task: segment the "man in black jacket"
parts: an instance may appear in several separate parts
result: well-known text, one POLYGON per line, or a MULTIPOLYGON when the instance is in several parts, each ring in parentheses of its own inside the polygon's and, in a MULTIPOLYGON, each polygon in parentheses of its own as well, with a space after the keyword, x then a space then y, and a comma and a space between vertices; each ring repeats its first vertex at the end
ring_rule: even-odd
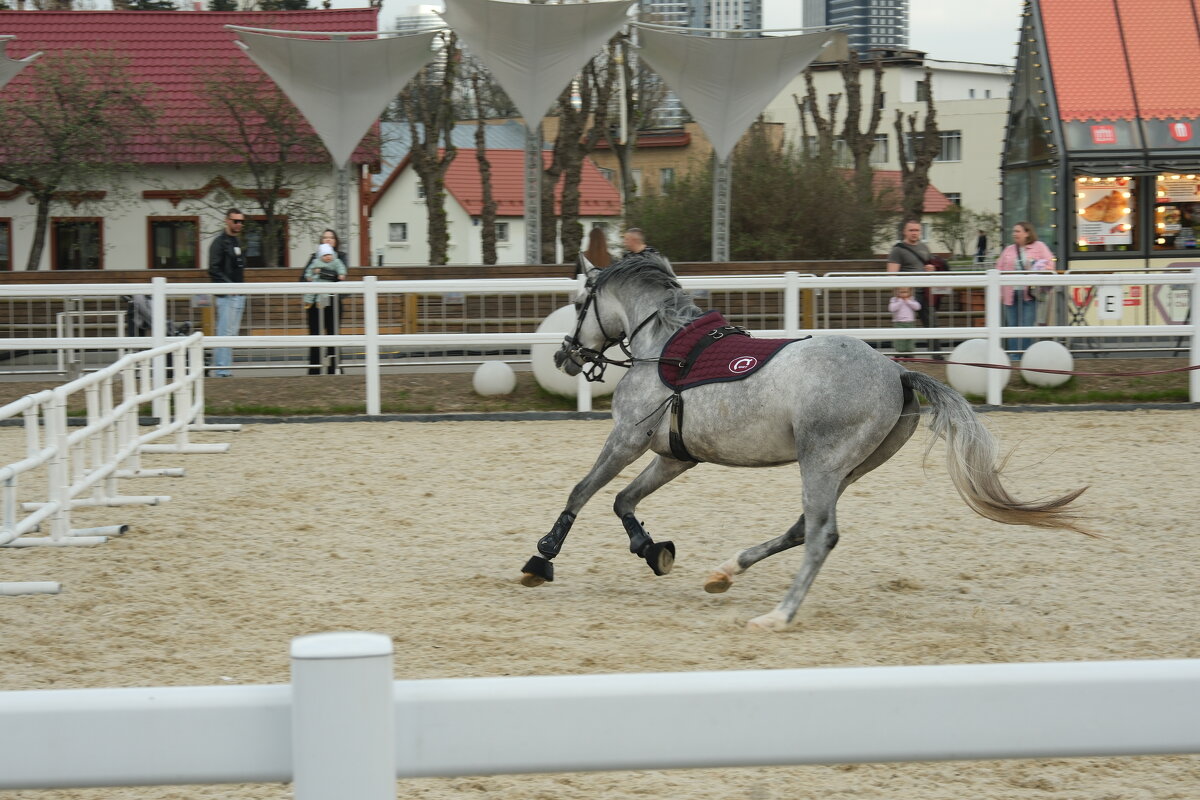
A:
MULTIPOLYGON (((210 246, 208 264, 211 281, 217 283, 244 283, 245 258, 239 240, 245 221, 245 214, 234 207, 227 211, 224 222, 224 231, 215 238, 210 246)), ((222 294, 215 297, 217 313, 216 336, 235 336, 239 333, 245 302, 245 295, 232 295, 222 294)), ((232 363, 232 349, 227 347, 214 348, 213 361, 215 377, 229 377, 233 374, 229 369, 232 363)))

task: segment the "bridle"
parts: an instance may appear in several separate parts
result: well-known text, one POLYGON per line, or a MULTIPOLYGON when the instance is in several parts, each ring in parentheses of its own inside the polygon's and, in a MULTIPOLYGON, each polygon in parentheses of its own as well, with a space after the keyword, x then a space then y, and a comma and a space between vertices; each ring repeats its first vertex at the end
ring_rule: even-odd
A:
POLYGON ((571 336, 564 339, 562 348, 556 356, 556 364, 561 365, 563 358, 569 357, 580 363, 582 373, 589 382, 602 381, 607 365, 613 365, 628 368, 640 362, 661 362, 661 358, 635 358, 631 351, 633 338, 657 316, 654 312, 644 319, 627 335, 623 330, 614 336, 606 332, 598 307, 600 283, 595 277, 589 277, 585 285, 587 292, 577 316, 577 324, 571 336), (599 350, 583 347, 579 337, 590 308, 593 312, 604 341, 599 350), (625 360, 611 359, 604 354, 613 345, 618 345, 626 356, 625 360))

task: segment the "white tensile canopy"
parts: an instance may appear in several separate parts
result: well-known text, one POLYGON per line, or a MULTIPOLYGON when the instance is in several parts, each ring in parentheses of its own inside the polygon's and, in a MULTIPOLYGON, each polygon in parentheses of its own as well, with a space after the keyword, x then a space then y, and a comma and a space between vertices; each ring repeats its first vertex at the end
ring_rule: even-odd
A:
POLYGON ((708 136, 720 161, 727 159, 743 133, 774 97, 817 57, 834 35, 829 31, 780 37, 728 38, 708 38, 639 25, 640 55, 679 97, 686 109, 708 136))
POLYGON ((7 42, 17 37, 3 34, 0 38, 0 89, 2 89, 26 67, 43 53, 38 52, 19 60, 14 60, 8 57, 5 53, 7 42))
POLYGON ((379 39, 327 39, 299 38, 295 36, 347 36, 307 32, 270 32, 231 26, 240 39, 238 43, 252 60, 271 77, 310 123, 327 148, 336 166, 345 166, 354 149, 387 106, 421 68, 434 57, 432 46, 437 30, 379 39))
POLYGON ((636 0, 563 5, 523 4, 493 0, 445 0, 446 10, 440 14, 473 54, 484 63, 520 111, 529 130, 535 130, 549 107, 580 70, 626 22, 627 13, 636 0))

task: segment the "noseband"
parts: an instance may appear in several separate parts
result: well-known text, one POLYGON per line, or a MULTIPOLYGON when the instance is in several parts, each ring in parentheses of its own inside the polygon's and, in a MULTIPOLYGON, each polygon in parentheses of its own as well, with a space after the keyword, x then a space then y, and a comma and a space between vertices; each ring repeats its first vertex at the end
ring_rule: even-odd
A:
POLYGON ((622 331, 615 336, 611 335, 605 330, 601 316, 598 310, 598 297, 600 286, 598 280, 589 277, 585 287, 588 291, 578 314, 576 327, 572 335, 564 340, 563 347, 560 353, 581 363, 581 372, 589 382, 596 382, 603 379, 606 368, 610 364, 628 368, 639 362, 650 361, 656 362, 660 359, 642 359, 634 358, 631 351, 632 339, 655 317, 653 313, 639 323, 628 336, 622 331), (590 308, 596 316, 597 324, 604 339, 603 345, 597 350, 584 347, 579 337, 590 308), (622 361, 609 358, 603 354, 614 345, 619 345, 626 358, 622 361))

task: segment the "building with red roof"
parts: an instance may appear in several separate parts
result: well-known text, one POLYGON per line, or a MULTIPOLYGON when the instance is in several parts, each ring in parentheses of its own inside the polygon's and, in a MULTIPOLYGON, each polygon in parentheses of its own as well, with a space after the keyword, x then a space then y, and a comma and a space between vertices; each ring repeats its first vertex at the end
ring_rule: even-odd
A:
MULTIPOLYGON (((373 194, 369 210, 373 262, 387 265, 428 264, 427 219, 419 177, 405 156, 373 194)), ((451 239, 448 260, 454 264, 482 264, 482 239, 480 228, 483 201, 482 182, 474 148, 459 149, 446 174, 447 210, 451 239)), ((525 264, 524 235, 524 149, 488 149, 487 155, 490 166, 492 194, 497 206, 497 238, 498 264, 525 264)), ((615 248, 621 216, 621 199, 617 190, 603 175, 591 159, 584 160, 580 190, 580 221, 586 230, 599 226, 606 229, 615 248)), ((555 212, 560 214, 561 182, 556 190, 555 212)), ((548 166, 552 153, 543 150, 543 162, 548 166)))
POLYGON ((1024 7, 1015 86, 1009 112, 1003 168, 1003 208, 1006 225, 1028 219, 1057 254, 1060 266, 1095 269, 1163 267, 1175 264, 1195 265, 1200 227, 1200 99, 1195 76, 1200 57, 1200 0, 1160 0, 1150 7, 1138 0, 1028 0, 1024 7))
MULTIPOLYGON (((97 186, 88 193, 92 199, 83 204, 77 195, 55 203, 51 210, 49 241, 39 269, 101 268, 114 269, 205 267, 206 242, 220 229, 219 189, 233 194, 251 221, 262 216, 252 199, 239 191, 253 188, 242 153, 206 141, 187 140, 179 134, 199 124, 234 124, 206 95, 206 84, 215 78, 244 80, 271 89, 275 84, 241 51, 226 24, 294 31, 349 32, 373 31, 378 27, 375 8, 342 10, 252 12, 166 11, 0 11, 0 34, 16 37, 7 42, 7 57, 18 60, 40 50, 42 64, 70 50, 110 50, 127 61, 131 80, 148 86, 148 101, 158 117, 153 129, 138 133, 130 151, 140 169, 124 186, 97 186)), ((264 264, 250 225, 246 248, 253 266, 292 266, 314 249, 319 230, 332 224, 335 188, 329 156, 318 146, 289 152, 288 168, 304 189, 285 199, 281 210, 285 224, 282 263, 264 264)), ((0 268, 24 269, 33 235, 35 209, 19 189, 0 187, 0 251, 9 257, 0 268)), ((34 67, 27 67, 0 92, 0 100, 30 92, 34 67)), ((367 139, 351 160, 359 168, 378 163, 378 143, 367 139)), ((258 156, 267 163, 274 157, 266 143, 258 156)), ((357 218, 354 200, 360 193, 352 193, 351 219, 357 218)), ((357 236, 342 231, 345 246, 357 236)))

